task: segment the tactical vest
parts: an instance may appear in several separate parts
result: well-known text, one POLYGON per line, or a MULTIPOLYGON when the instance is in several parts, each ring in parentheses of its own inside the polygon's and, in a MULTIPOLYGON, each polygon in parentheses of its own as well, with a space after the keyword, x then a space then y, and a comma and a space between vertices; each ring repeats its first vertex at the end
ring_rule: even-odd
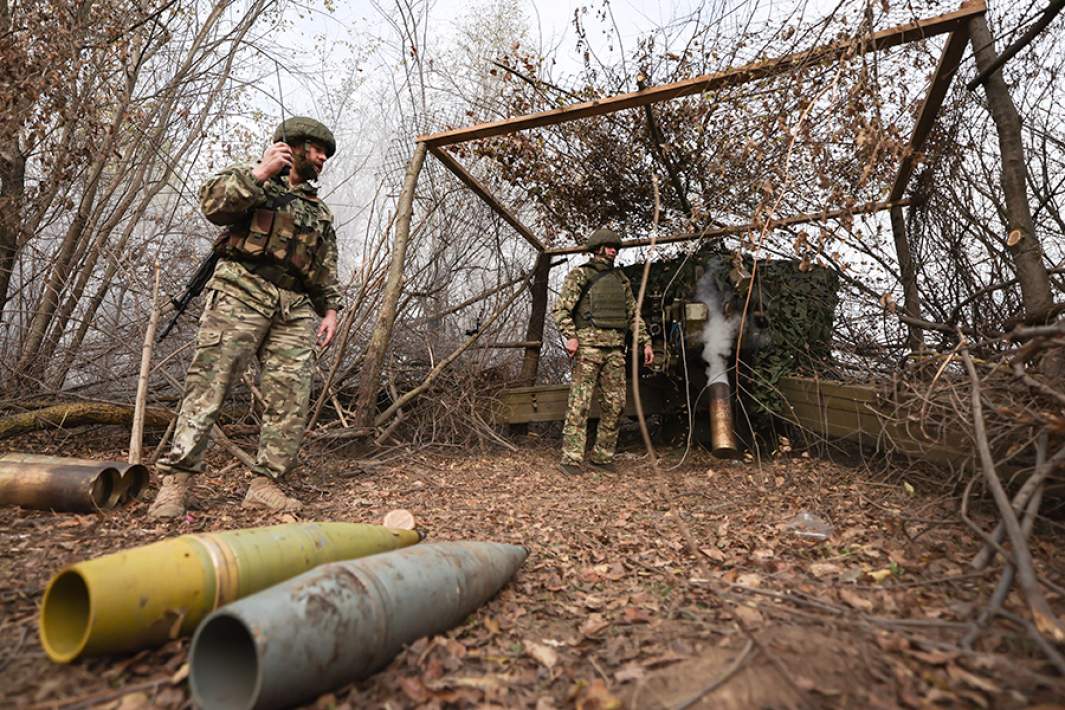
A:
POLYGON ((312 210, 316 217, 312 222, 305 213, 298 224, 294 211, 284 211, 284 207, 298 198, 319 204, 318 198, 311 195, 297 195, 290 192, 277 197, 265 207, 255 209, 248 222, 235 225, 222 235, 221 252, 223 256, 241 261, 252 271, 281 288, 297 291, 315 291, 323 287, 324 265, 327 249, 324 233, 328 216, 324 211, 312 210))
POLYGON ((629 323, 624 275, 618 270, 607 268, 601 270, 590 264, 581 267, 594 271, 585 286, 582 296, 573 312, 575 324, 578 328, 593 327, 604 329, 627 331, 629 323))

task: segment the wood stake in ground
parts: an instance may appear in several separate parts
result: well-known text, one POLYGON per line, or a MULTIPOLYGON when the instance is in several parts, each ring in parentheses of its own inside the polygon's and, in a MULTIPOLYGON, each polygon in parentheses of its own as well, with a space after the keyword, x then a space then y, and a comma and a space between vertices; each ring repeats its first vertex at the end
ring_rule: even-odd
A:
POLYGON ((141 463, 143 447, 143 440, 144 420, 150 371, 156 331, 160 312, 158 305, 158 295, 160 283, 160 267, 157 260, 154 266, 154 279, 152 295, 152 308, 144 340, 133 419, 129 449, 129 463, 137 464, 141 463))
MULTIPOLYGON (((657 456, 645 421, 639 389, 639 361, 641 353, 639 345, 639 328, 641 321, 641 309, 648 282, 651 262, 650 258, 645 258, 641 281, 635 305, 633 342, 631 356, 631 388, 637 417, 645 447, 647 451, 652 468, 657 474, 658 470, 657 456)), ((657 175, 652 174, 652 184, 654 196, 654 208, 650 248, 653 252, 658 226, 658 221, 660 213, 660 202, 657 175)))

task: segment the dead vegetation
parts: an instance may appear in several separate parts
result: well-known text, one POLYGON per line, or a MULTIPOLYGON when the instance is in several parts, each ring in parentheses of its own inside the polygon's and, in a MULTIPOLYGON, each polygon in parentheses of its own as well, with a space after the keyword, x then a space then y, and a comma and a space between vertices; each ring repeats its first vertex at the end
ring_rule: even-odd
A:
MULTIPOLYGON (((1026 707, 1061 696, 1065 685, 1028 633, 1024 598, 1012 593, 968 647, 962 643, 995 585, 995 575, 967 565, 982 544, 958 515, 958 499, 918 482, 915 491, 900 480, 803 456, 755 463, 722 464, 697 451, 677 468, 678 451, 663 450, 662 473, 654 476, 639 451, 623 453, 618 475, 590 473, 573 480, 556 473, 554 444, 549 441, 516 452, 412 454, 360 471, 346 458, 308 454, 294 486, 309 505, 305 519, 376 521, 396 506, 410 509, 433 540, 489 538, 528 545, 533 553, 513 582, 495 600, 449 634, 416 642, 375 678, 320 698, 316 707, 433 707, 452 706, 541 707, 717 707, 923 707, 930 703, 986 707, 1026 707), (801 538, 786 528, 802 509, 829 521, 834 530, 825 542, 801 538), (678 532, 681 522, 690 531, 690 543, 678 532)), ((0 628, 0 665, 5 679, 0 702, 21 707, 182 707, 188 700, 184 679, 188 639, 123 658, 84 659, 66 667, 49 663, 35 643, 36 600, 51 571, 70 561, 186 532, 280 522, 239 509, 244 482, 230 473, 204 476, 195 487, 198 506, 182 522, 144 527, 144 502, 108 515, 70 516, 8 509, 0 512, 2 622, 0 628)), ((1065 573, 1055 552, 1061 535, 1043 524, 1032 546, 1035 571, 1047 584, 1049 603, 1061 614, 1065 573)), ((980 504, 968 514, 988 530, 995 518, 980 504)), ((218 471, 226 456, 212 453, 218 471)), ((120 456, 121 451, 75 451, 120 456)))

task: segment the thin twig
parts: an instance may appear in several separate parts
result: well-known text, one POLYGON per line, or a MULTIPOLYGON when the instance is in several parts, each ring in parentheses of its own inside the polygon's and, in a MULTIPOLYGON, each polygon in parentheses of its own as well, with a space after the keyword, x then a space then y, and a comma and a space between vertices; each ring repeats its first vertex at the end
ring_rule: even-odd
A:
POLYGON ((982 409, 980 381, 967 348, 963 346, 961 354, 972 384, 972 405, 976 444, 985 478, 1003 520, 1012 550, 1018 583, 1023 592, 1038 631, 1050 634, 1058 643, 1065 642, 1065 629, 1050 608, 1040 588, 1034 570, 1031 553, 1015 513, 998 477, 987 438, 982 409))
POLYGON ((738 655, 722 674, 716 678, 692 697, 677 706, 674 710, 686 710, 701 701, 704 697, 723 685, 731 679, 740 669, 756 645, 749 637, 747 643, 738 655))

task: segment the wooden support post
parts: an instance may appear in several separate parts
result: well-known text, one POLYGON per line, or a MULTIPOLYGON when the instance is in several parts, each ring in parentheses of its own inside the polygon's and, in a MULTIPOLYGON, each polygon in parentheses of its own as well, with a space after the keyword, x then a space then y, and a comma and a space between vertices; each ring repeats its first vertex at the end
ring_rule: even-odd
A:
POLYGON ((539 252, 543 252, 545 248, 529 228, 525 225, 492 194, 485 185, 470 173, 449 153, 443 149, 434 147, 430 150, 436 158, 476 194, 505 221, 510 225, 539 252))
POLYGON ((158 304, 158 297, 160 282, 160 266, 157 260, 154 265, 154 279, 153 283, 151 311, 142 349, 142 357, 136 395, 129 450, 128 455, 128 462, 132 464, 141 464, 143 449, 143 436, 147 396, 152 357, 160 311, 158 304))
MULTIPOLYGON (((895 206, 904 206, 910 204, 909 200, 901 200, 897 202, 882 202, 868 203, 851 207, 802 214, 770 220, 770 228, 774 228, 820 221, 852 215, 873 213, 889 209, 895 206)), ((655 239, 639 239, 623 241, 621 248, 648 246, 653 243, 660 245, 664 244, 713 238, 762 230, 765 226, 764 221, 709 229, 696 233, 676 235, 655 239)), ((577 254, 587 250, 582 246, 550 248, 545 252, 550 255, 577 254)))
POLYGON ((532 386, 536 384, 547 309, 549 276, 551 267, 551 255, 541 253, 537 258, 530 290, 532 299, 530 316, 525 336, 525 341, 536 342, 536 346, 530 346, 524 351, 522 366, 517 386, 532 386))
POLYGON ((780 75, 799 68, 833 60, 859 52, 865 53, 882 50, 952 31, 964 26, 969 19, 986 11, 985 0, 975 0, 952 12, 928 19, 918 20, 858 38, 849 38, 824 46, 681 81, 648 88, 643 90, 570 105, 558 109, 420 136, 417 140, 438 147, 601 115, 780 75))
POLYGON ((409 242, 415 192, 418 177, 424 163, 427 148, 424 143, 417 143, 406 172, 403 187, 398 200, 392 259, 386 279, 379 316, 364 357, 360 383, 356 400, 357 426, 368 426, 373 423, 376 413, 376 402, 380 376, 390 340, 404 281, 404 263, 409 242))
POLYGON ((915 166, 918 154, 933 125, 962 58, 970 34, 966 25, 951 34, 945 46, 925 99, 921 106, 907 150, 900 163, 888 200, 896 201, 902 198, 915 166))
MULTIPOLYGON (((904 296, 903 311, 913 319, 921 320, 921 313, 917 283, 916 271, 909 244, 902 205, 895 205, 890 210, 890 219, 896 250, 904 296)), ((911 321, 908 325, 909 332, 908 345, 911 351, 917 351, 923 348, 923 336, 921 328, 911 321)))

